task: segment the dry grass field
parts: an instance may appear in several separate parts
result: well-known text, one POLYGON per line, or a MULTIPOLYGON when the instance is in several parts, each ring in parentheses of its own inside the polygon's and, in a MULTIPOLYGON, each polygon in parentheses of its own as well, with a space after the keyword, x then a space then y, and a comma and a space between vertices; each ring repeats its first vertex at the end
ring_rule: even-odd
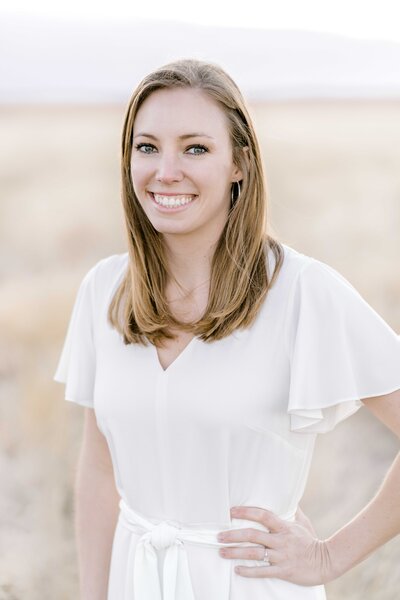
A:
MULTIPOLYGON (((82 408, 63 402, 63 389, 52 379, 77 287, 84 273, 100 258, 125 250, 119 194, 119 142, 124 107, 1 107, 0 172, 1 184, 0 223, 0 600, 69 600, 78 598, 76 561, 73 534, 73 482, 82 426, 82 408)), ((400 102, 352 102, 309 102, 256 105, 252 107, 264 154, 269 190, 269 215, 273 230, 282 241, 335 267, 351 282, 396 331, 400 334, 400 102)), ((396 439, 362 409, 333 432, 320 436, 303 505, 320 535, 328 535, 352 517, 374 493, 397 450, 396 439)), ((396 600, 400 593, 400 539, 396 539, 327 588, 329 600, 396 600)))

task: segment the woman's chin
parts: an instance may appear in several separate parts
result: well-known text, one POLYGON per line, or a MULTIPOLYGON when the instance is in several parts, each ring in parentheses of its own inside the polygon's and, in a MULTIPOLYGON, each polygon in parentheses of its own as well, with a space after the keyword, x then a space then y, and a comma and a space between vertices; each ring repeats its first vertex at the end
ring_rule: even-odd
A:
POLYGON ((190 234, 193 230, 192 228, 187 226, 187 224, 181 223, 182 224, 174 223, 166 223, 165 220, 159 219, 152 220, 152 224, 154 228, 158 233, 168 235, 186 235, 190 234))

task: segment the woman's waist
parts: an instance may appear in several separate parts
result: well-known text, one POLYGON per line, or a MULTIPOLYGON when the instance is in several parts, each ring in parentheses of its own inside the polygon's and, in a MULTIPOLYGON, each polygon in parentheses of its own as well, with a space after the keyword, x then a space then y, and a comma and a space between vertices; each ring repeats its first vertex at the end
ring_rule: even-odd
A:
MULTIPOLYGON (((243 542, 231 544, 217 542, 217 534, 225 530, 242 529, 246 527, 267 531, 263 525, 254 521, 245 521, 241 519, 233 519, 229 522, 206 522, 184 523, 171 519, 161 519, 146 515, 133 509, 125 500, 120 499, 120 523, 126 528, 140 537, 146 537, 157 548, 165 548, 177 542, 208 546, 216 548, 233 546, 259 546, 249 542, 243 542)), ((284 515, 277 515, 285 520, 292 521, 296 517, 293 511, 284 515)))

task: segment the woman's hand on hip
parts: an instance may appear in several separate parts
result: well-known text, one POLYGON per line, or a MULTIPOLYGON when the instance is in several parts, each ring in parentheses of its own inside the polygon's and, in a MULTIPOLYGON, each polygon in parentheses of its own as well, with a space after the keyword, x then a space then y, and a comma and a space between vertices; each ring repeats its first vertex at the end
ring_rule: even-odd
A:
POLYGON ((220 554, 223 558, 263 561, 266 550, 268 562, 261 566, 249 566, 241 565, 236 567, 235 571, 243 577, 272 578, 278 578, 297 584, 307 586, 323 584, 333 579, 331 562, 327 545, 316 537, 311 523, 301 510, 297 511, 295 521, 291 522, 282 520, 270 511, 262 508, 242 506, 231 510, 231 516, 236 519, 243 519, 257 522, 264 526, 267 530, 248 528, 223 531, 218 536, 218 542, 234 544, 240 542, 249 542, 261 545, 257 547, 225 547, 220 550, 220 554))

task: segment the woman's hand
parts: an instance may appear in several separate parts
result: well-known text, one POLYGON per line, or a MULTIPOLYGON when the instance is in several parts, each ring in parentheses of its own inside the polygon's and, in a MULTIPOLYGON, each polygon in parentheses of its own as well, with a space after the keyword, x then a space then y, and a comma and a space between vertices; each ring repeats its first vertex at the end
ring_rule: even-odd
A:
POLYGON ((327 545, 317 538, 309 520, 299 508, 294 522, 284 521, 268 510, 254 507, 245 507, 231 508, 231 516, 236 519, 244 519, 258 522, 265 527, 266 531, 250 528, 225 531, 218 535, 218 541, 226 543, 249 542, 262 545, 258 547, 225 547, 220 550, 220 555, 226 558, 263 561, 266 549, 268 561, 264 566, 255 567, 241 566, 236 567, 235 571, 240 575, 246 577, 277 578, 289 581, 296 584, 307 586, 323 584, 333 579, 331 562, 327 545))

